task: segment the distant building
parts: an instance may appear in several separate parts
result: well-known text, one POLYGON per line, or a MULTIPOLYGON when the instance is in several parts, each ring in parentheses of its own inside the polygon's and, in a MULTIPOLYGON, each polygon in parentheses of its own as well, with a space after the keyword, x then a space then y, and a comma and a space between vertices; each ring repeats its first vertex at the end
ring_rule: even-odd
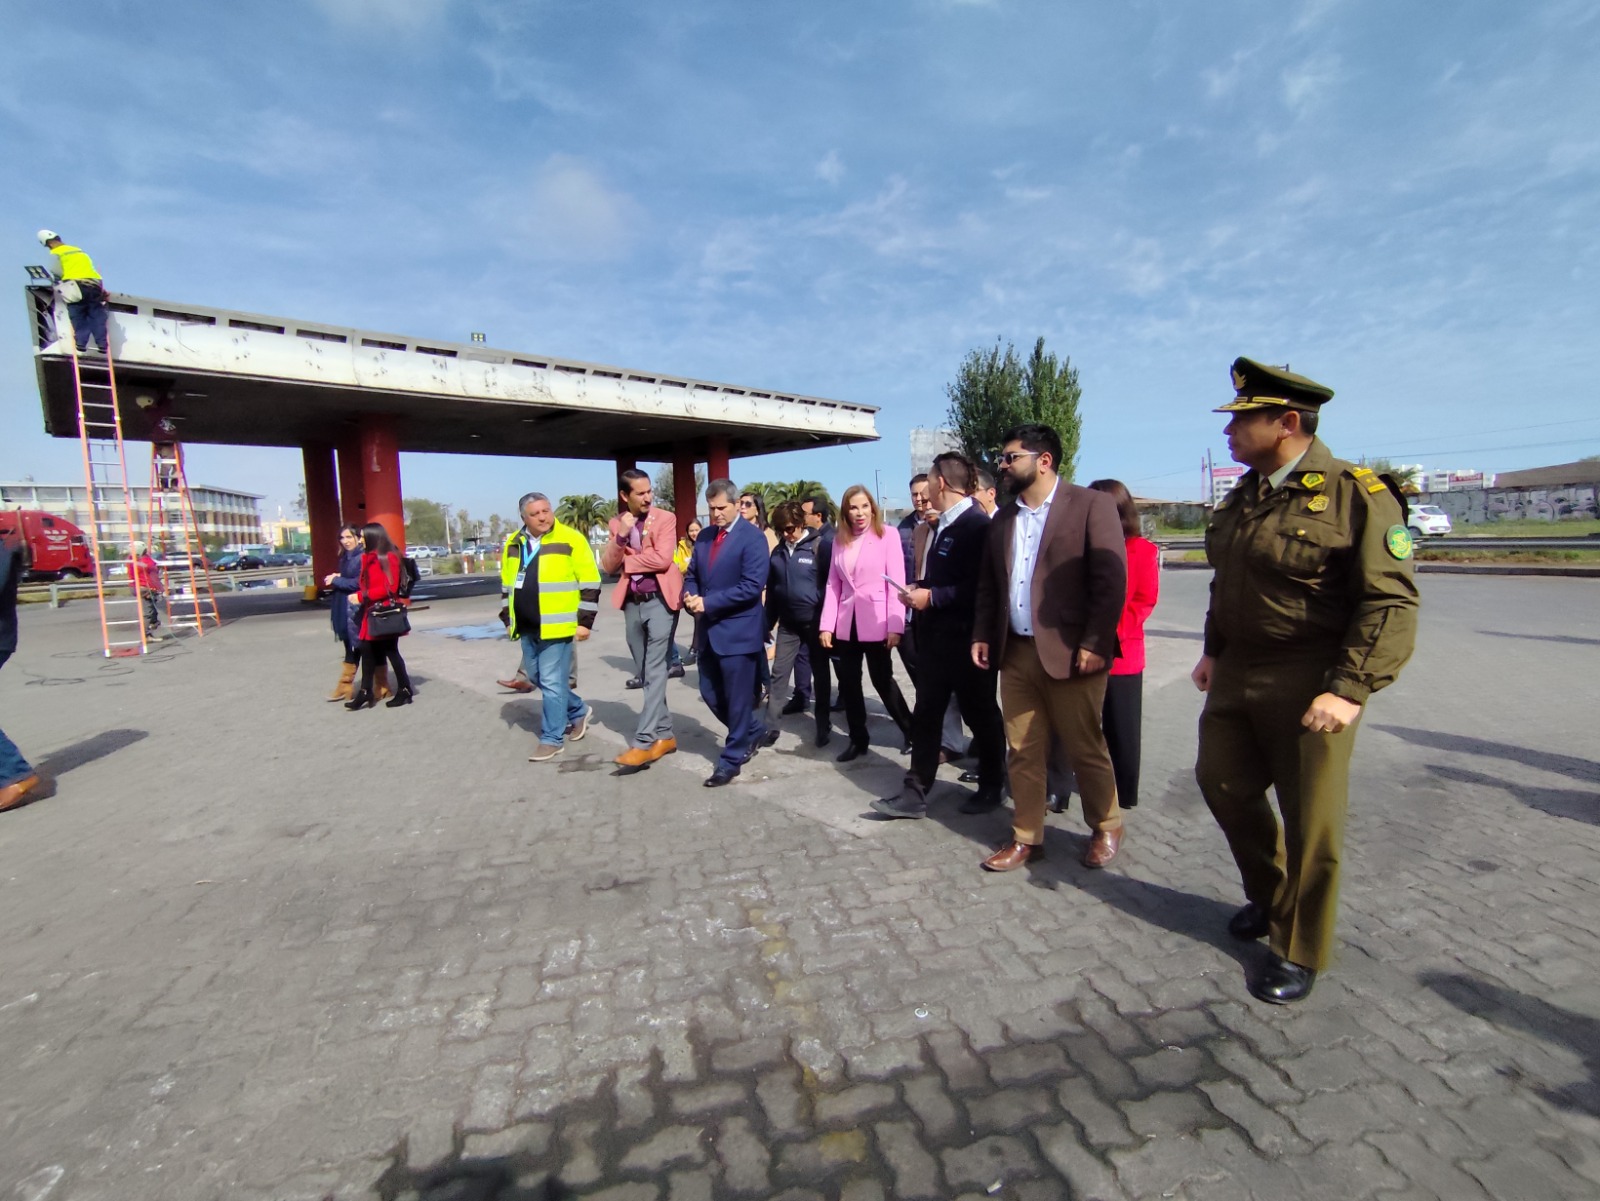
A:
MULTIPOLYGON (((961 449, 955 431, 944 428, 928 428, 918 427, 911 430, 909 440, 910 459, 911 469, 907 479, 927 472, 934 458, 940 454, 961 449)), ((899 495, 897 490, 892 495, 899 495)))
MULTIPOLYGON (((262 496, 209 485, 195 485, 188 489, 202 540, 238 545, 264 543, 259 507, 262 496)), ((42 484, 31 481, 0 481, 0 507, 40 510, 72 521, 93 538, 95 532, 89 528, 92 520, 86 487, 82 484, 42 484)), ((103 491, 100 496, 102 515, 109 520, 102 531, 118 542, 128 540, 126 514, 120 489, 103 491)), ((149 503, 149 487, 129 488, 134 515, 135 537, 140 537, 149 503)))
POLYGON ((306 551, 310 549, 310 528, 308 520, 304 519, 281 519, 266 522, 266 542, 273 547, 283 547, 297 551, 306 551))
POLYGON ((1237 465, 1211 466, 1209 473, 1211 485, 1211 504, 1215 506, 1220 504, 1237 485, 1247 468, 1237 465))

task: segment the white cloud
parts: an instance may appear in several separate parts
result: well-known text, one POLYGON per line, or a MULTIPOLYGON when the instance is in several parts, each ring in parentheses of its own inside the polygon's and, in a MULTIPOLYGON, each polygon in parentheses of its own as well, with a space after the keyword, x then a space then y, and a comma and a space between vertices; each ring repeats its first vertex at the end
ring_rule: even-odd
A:
POLYGON ((644 222, 644 211, 626 192, 608 186, 595 169, 576 157, 556 153, 539 166, 524 183, 492 191, 479 206, 484 233, 513 253, 535 258, 583 261, 613 261, 624 257, 631 248, 644 222))
POLYGON ((595 110, 568 87, 555 78, 555 68, 545 60, 533 55, 510 51, 497 43, 477 45, 474 49, 476 56, 489 68, 491 89, 496 99, 507 102, 529 99, 556 114, 593 115, 595 110))
POLYGON ((841 181, 846 173, 846 169, 836 149, 830 149, 827 155, 816 164, 815 173, 817 177, 832 186, 837 186, 841 181))
POLYGON ((1245 51, 1236 51, 1225 66, 1209 68, 1202 72, 1202 78, 1205 83, 1207 96, 1212 99, 1221 99, 1233 93, 1241 82, 1244 73, 1245 51))
POLYGON ((1318 104, 1327 91, 1341 82, 1343 75, 1341 60, 1336 54, 1317 55, 1284 71, 1282 75, 1285 103, 1298 114, 1303 114, 1318 104))

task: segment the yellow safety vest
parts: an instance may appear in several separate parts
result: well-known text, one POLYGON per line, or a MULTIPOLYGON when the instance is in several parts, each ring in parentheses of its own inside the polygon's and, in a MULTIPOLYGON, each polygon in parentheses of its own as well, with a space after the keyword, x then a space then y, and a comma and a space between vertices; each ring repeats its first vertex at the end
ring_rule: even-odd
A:
POLYGON ((51 248, 51 252, 59 258, 63 281, 82 280, 101 280, 100 276, 95 269, 90 256, 78 247, 65 244, 51 248))
MULTIPOLYGON (((579 624, 591 629, 599 607, 600 577, 590 544, 577 530, 558 522, 540 539, 535 562, 540 609, 539 640, 575 637, 579 624)), ((502 591, 507 603, 510 638, 519 639, 514 594, 517 576, 522 572, 524 556, 532 541, 524 528, 511 533, 504 545, 501 565, 502 591)))

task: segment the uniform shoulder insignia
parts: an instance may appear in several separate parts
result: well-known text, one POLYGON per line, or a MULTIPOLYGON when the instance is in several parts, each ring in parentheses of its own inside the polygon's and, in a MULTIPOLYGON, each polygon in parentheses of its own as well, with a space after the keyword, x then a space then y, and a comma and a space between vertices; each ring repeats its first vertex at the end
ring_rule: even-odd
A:
POLYGON ((1307 472, 1302 474, 1301 479, 1302 485, 1308 488, 1319 488, 1325 481, 1325 475, 1319 472, 1307 472))
POLYGON ((1352 465, 1348 469, 1353 476, 1359 479, 1373 474, 1370 469, 1365 467, 1352 465))
POLYGON ((1387 485, 1380 479, 1367 484, 1366 486, 1368 493, 1376 493, 1386 491, 1387 485))
POLYGON ((1403 525, 1397 524, 1390 527, 1385 537, 1385 543, 1387 551, 1394 559, 1403 561, 1411 557, 1414 549, 1414 540, 1408 528, 1403 525))

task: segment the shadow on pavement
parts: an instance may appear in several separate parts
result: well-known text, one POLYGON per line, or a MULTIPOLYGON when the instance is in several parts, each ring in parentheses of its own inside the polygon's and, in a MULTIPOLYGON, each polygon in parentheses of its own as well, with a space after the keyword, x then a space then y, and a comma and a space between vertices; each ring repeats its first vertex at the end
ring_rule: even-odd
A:
POLYGON ((1578 779, 1600 783, 1600 761, 1591 760, 1517 745, 1467 736, 1389 725, 1376 725, 1372 728, 1394 735, 1412 744, 1446 751, 1503 759, 1578 779))
POLYGON ((1536 1088, 1537 1094, 1558 1107, 1600 1116, 1600 1020, 1517 992, 1490 981, 1460 973, 1425 972, 1419 982, 1462 1011, 1478 1017, 1498 1027, 1519 1030, 1543 1041, 1570 1050, 1582 1057, 1590 1079, 1579 1084, 1558 1088, 1536 1088))
POLYGON ((148 737, 148 731, 129 729, 113 729, 93 736, 53 752, 34 766, 43 775, 54 778, 121 750, 148 737))
POLYGON ((1508 631, 1478 630, 1477 633, 1487 636, 1549 642, 1585 646, 1600 646, 1600 638, 1591 638, 1567 635, 1552 635, 1532 634, 1508 631))
POLYGON ((1524 805, 1551 815, 1600 826, 1600 792, 1545 787, 1516 783, 1484 774, 1445 765, 1429 765, 1428 770, 1437 777, 1456 783, 1503 789, 1524 805))

